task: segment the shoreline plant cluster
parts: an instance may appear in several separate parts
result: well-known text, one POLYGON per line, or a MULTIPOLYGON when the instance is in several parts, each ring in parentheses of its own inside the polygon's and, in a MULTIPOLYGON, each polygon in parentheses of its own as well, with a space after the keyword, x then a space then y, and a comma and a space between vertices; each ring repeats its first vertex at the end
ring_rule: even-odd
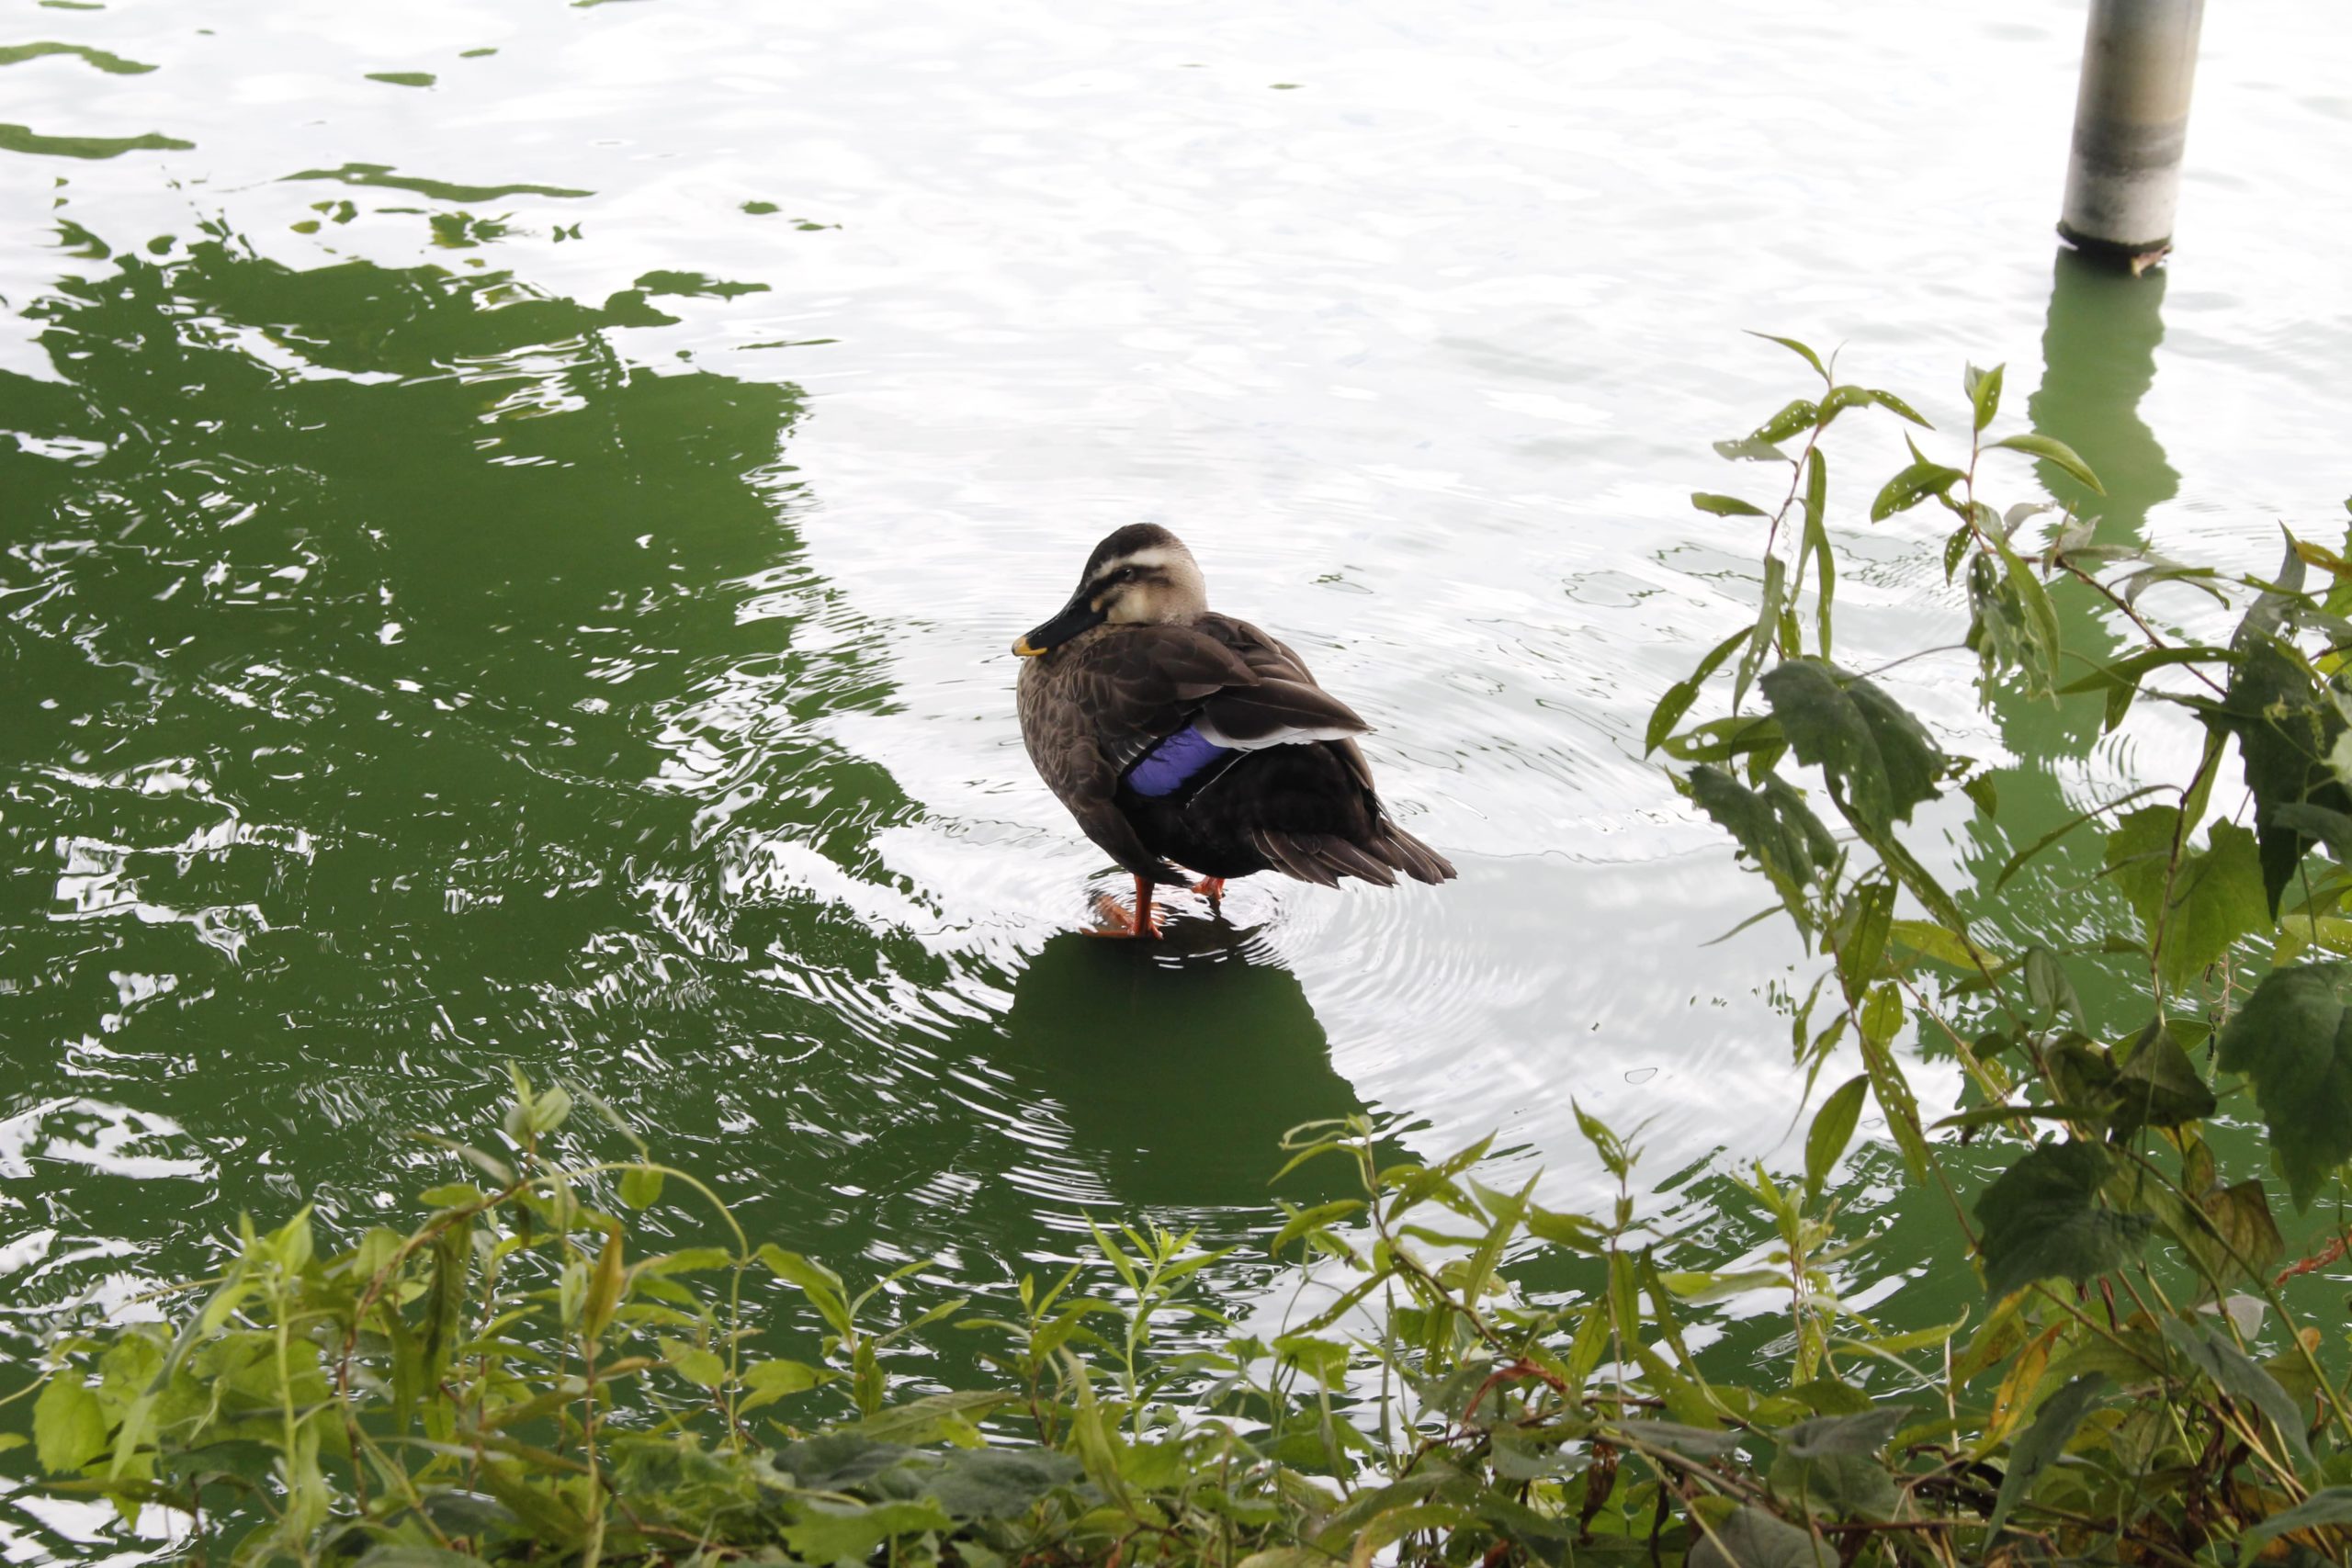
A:
POLYGON ((2294 1313, 2281 1285, 2341 1256, 2352 1108, 2352 562, 2295 537, 2268 580, 2171 562, 2039 504, 1996 509, 1978 483, 2004 452, 2098 488, 2079 457, 2045 434, 1994 435, 2003 373, 1969 371, 1967 451, 1912 459, 1871 492, 1871 521, 1933 503, 1951 517, 1944 572, 1965 590, 1984 705, 2100 693, 2110 731, 2159 701, 2189 716, 2205 739, 2193 772, 2097 804, 2019 846, 1996 876, 1956 895, 1915 846, 1917 808, 1961 790, 1987 836, 2004 834, 1992 772, 1951 753, 1875 680, 1837 664, 1826 436, 1841 417, 1926 422, 1900 397, 1848 383, 1805 344, 1778 338, 1821 383, 1720 452, 1789 478, 1775 506, 1702 492, 1701 509, 1761 524, 1758 612, 1660 701, 1645 736, 1681 792, 1729 833, 1804 940, 1819 976, 1792 1011, 1795 1072, 1859 1058, 1860 1070, 1819 1095, 1796 1171, 1730 1178, 1772 1228, 1758 1261, 1725 1271, 1639 1216, 1626 1139, 1578 1112, 1618 1194, 1602 1213, 1570 1214, 1483 1182, 1485 1143, 1436 1161, 1398 1160, 1362 1119, 1298 1129, 1289 1159, 1344 1165, 1358 1195, 1289 1212, 1269 1250, 1315 1274, 1320 1305, 1272 1335, 1227 1319, 1202 1285, 1217 1255, 1161 1230, 1094 1229, 1094 1261, 989 1305, 936 1292, 926 1263, 854 1287, 817 1260, 745 1236, 707 1185, 660 1162, 593 1096, 516 1081, 498 1146, 446 1145, 467 1176, 420 1194, 421 1219, 321 1252, 309 1214, 243 1235, 221 1275, 164 1298, 161 1320, 79 1325, 60 1337, 0 1447, 28 1489, 113 1503, 164 1555, 203 1562, 433 1568, 524 1563, 813 1563, 907 1568, 1647 1563, 1741 1568, 1915 1563, 2344 1562, 2352 1547, 2352 1422, 2344 1318, 2294 1313), (1889 1334, 1839 1299, 1855 1252, 1827 1181, 1873 1107, 1914 1185, 1944 1193, 1983 1272, 1983 1303, 1953 1325, 1889 1334), (1692 1331, 1715 1302, 1763 1293, 1789 1321, 1770 1359, 1730 1361, 1692 1331), (2025 886, 2086 865, 2131 924, 2086 941, 2079 915, 2025 886), (2162 626, 2150 590, 2210 595, 2241 617, 2225 643, 2189 639, 2162 626), (1903 1041, 1960 1072, 1967 1103, 1928 1125, 1905 1078, 1903 1041), (945 1334, 984 1344, 982 1388, 941 1388, 905 1353, 945 1334), (2131 642, 2095 660, 2063 645, 2056 595, 2074 595, 2131 642), (643 1210, 674 1205, 727 1243, 649 1251, 643 1210), (775 1280, 797 1304, 802 1357, 770 1356, 775 1280), (602 1112, 628 1157, 577 1158, 582 1109, 602 1112), (2216 788, 2235 774, 2246 805, 2217 814, 2216 788))

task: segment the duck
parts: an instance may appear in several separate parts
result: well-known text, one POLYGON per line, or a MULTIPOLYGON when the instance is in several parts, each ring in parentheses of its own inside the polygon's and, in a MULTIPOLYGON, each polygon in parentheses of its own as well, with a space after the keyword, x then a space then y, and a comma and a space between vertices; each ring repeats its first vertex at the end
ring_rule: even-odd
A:
POLYGON ((1167 528, 1143 522, 1115 529, 1094 547, 1067 604, 1016 641, 1018 716, 1029 759, 1086 836, 1135 879, 1133 907, 1101 899, 1098 935, 1159 936, 1152 904, 1157 888, 1182 887, 1220 901, 1227 882, 1268 871, 1326 887, 1350 877, 1387 888, 1402 878, 1435 885, 1455 877, 1454 866, 1389 818, 1357 739, 1372 728, 1349 706, 1324 690, 1295 650, 1247 622, 1210 610, 1204 576, 1190 550, 1167 528))

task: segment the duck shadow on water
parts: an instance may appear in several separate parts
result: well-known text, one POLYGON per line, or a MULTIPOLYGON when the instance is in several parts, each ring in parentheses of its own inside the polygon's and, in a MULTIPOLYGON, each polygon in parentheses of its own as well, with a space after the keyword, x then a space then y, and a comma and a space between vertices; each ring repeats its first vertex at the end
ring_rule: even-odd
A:
POLYGON ((1216 919, 1179 919, 1159 942, 1106 939, 1074 931, 1051 937, 1020 977, 1003 1026, 1013 1059, 1035 1069, 1068 1123, 1076 1154, 1096 1165, 1105 1185, 1123 1204, 1193 1208, 1266 1207, 1278 1196, 1303 1202, 1351 1191, 1353 1172, 1342 1162, 1326 1156, 1275 1182, 1284 1133, 1306 1122, 1364 1112, 1366 1105, 1331 1065, 1328 1040, 1296 976, 1274 961, 1248 931, 1216 919))

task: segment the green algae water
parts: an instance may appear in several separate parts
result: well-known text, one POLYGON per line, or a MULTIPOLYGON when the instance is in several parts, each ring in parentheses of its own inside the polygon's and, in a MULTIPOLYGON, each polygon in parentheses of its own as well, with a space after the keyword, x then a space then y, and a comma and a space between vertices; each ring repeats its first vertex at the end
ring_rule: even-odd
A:
MULTIPOLYGON (((1089 1215, 1147 1215, 1246 1244, 1318 1179, 1268 1185, 1285 1127, 1366 1111, 1426 1154, 1498 1130, 1502 1160, 1574 1207, 1603 1191, 1570 1102, 1635 1128, 1661 1209, 1794 1147, 1786 996, 1804 957, 1770 921, 1721 941, 1770 897, 1640 755, 1650 705, 1754 606, 1753 538, 1686 498, 1733 482, 1708 449, 1792 389, 1786 357, 1740 328, 1844 343, 1853 373, 1959 421, 1961 362, 2007 359, 2011 394, 2106 477, 2102 536, 2256 570, 2276 558, 2275 517, 2325 538, 2344 496, 2341 264, 2352 221, 2325 182, 2352 149, 2352 94, 2307 62, 2343 57, 2346 21, 2280 5, 2211 17, 2175 261, 2138 281, 2077 268, 2052 243, 2081 17, 2014 4, 1934 19, 1695 3, 1618 17, 1510 5, 1454 17, 1394 6, 978 11, 548 2, 505 8, 17 4, 0 42, 0 1359, 10 1393, 60 1314, 204 1271, 243 1212, 361 1225, 447 1156, 412 1135, 494 1122, 509 1065, 592 1090, 769 1235, 865 1276, 923 1257, 985 1289, 1074 1256, 1089 1215), (1139 518, 1185 536, 1220 607, 1266 625, 1379 728, 1367 748, 1398 817, 1463 869, 1443 889, 1238 886, 1220 918, 1181 899, 1165 944, 1110 945, 1075 934, 1107 873, 1021 753, 1007 642, 1057 604, 1095 538, 1139 518)), ((2097 699, 1976 714, 1965 658, 1892 669, 1888 688, 2002 773, 2019 834, 2195 755, 2189 725, 2100 740, 2097 699)), ((1852 1300, 1902 1325, 1950 1321, 1976 1291, 1944 1211, 1873 1144, 1844 1168, 1846 1213, 1879 1234, 1852 1300)), ((1870 568, 1840 582, 1841 656, 1864 669, 1964 627, 1928 519, 1831 522, 1870 568)), ((1989 879, 2014 850, 1951 798, 1934 808, 1959 876, 1989 879)), ((83 1555, 90 1521, 55 1511, 6 1523, 12 1559, 83 1555)), ((2088 862, 2046 885, 2087 938, 2106 917, 2088 862)), ((1950 1108, 1959 1074, 1929 1052, 1911 1066, 1929 1111, 1950 1108)), ((1765 1237, 1736 1208, 1703 1222, 1726 1261, 1765 1237)), ((1270 1280, 1246 1247, 1218 1269, 1242 1307, 1270 1280)), ((2064 627, 2070 649, 2113 645, 2087 616, 2064 627)))

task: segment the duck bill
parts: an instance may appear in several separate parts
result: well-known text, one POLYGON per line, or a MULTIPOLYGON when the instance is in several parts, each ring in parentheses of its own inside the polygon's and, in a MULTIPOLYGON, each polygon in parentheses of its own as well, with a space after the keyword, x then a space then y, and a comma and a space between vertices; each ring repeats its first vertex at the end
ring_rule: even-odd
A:
POLYGON ((1052 618, 1026 633, 1012 645, 1012 652, 1025 659, 1041 656, 1104 621, 1104 615, 1081 595, 1075 598, 1052 618))

